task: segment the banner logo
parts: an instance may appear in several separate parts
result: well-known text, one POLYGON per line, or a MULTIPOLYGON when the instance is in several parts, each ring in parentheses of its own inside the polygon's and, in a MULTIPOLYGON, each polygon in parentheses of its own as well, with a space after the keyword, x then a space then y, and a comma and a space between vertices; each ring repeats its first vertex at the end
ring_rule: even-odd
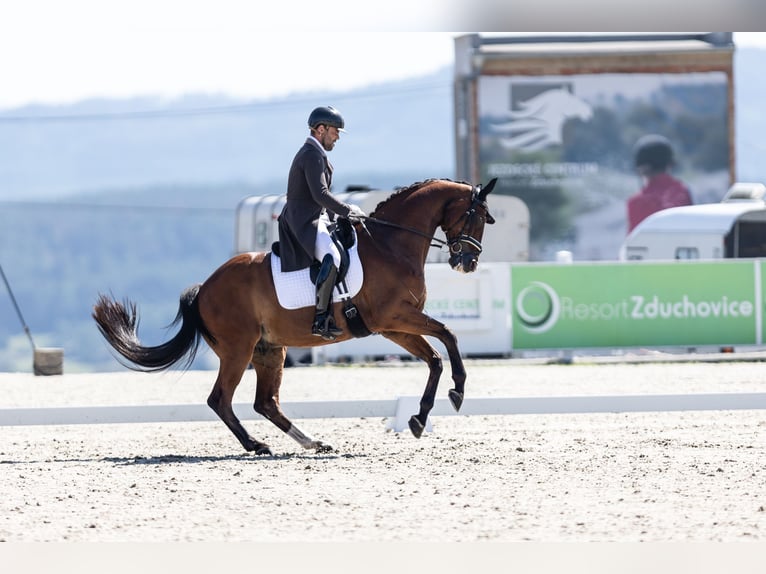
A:
POLYGON ((561 307, 559 296, 551 286, 539 281, 533 281, 518 294, 515 305, 516 311, 520 321, 524 328, 531 333, 543 333, 551 329, 559 318, 561 307))
POLYGON ((501 135, 499 143, 506 148, 534 152, 563 143, 563 129, 566 122, 573 118, 588 122, 593 116, 592 107, 584 100, 575 95, 572 83, 557 84, 546 84, 519 84, 511 86, 511 109, 507 114, 507 119, 499 123, 490 124, 490 129, 501 135))

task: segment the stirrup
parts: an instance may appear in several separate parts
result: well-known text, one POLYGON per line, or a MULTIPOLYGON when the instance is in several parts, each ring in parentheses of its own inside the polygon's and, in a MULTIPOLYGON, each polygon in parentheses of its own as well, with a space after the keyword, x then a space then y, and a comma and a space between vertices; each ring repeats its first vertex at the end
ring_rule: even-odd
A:
POLYGON ((325 316, 318 316, 315 320, 312 326, 312 335, 319 336, 326 340, 330 341, 334 340, 339 336, 343 334, 343 331, 335 325, 332 316, 328 314, 325 316))

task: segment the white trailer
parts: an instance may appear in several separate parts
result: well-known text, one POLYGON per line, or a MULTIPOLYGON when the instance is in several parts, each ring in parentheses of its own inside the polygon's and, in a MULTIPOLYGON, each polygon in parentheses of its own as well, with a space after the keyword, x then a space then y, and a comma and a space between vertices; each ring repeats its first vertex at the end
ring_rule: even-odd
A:
POLYGON ((712 259, 758 257, 766 257, 766 186, 759 183, 737 183, 730 188, 721 203, 705 204, 670 208, 653 214, 640 223, 626 238, 620 249, 619 258, 624 261, 686 259, 712 259))
MULTIPOLYGON (((490 211, 497 223, 485 228, 481 261, 527 261, 529 245, 529 211, 525 203, 517 197, 505 195, 491 195, 489 199, 490 211)), ((285 195, 246 196, 239 204, 236 213, 235 236, 235 252, 269 251, 273 243, 278 240, 278 230, 277 219, 285 203, 285 195)), ((377 205, 393 192, 389 191, 354 188, 334 195, 343 202, 357 204, 368 214, 374 211, 377 205)), ((433 248, 429 251, 427 263, 440 263, 448 261, 449 255, 447 251, 433 248)), ((444 239, 444 233, 439 229, 436 233, 437 238, 444 239)))

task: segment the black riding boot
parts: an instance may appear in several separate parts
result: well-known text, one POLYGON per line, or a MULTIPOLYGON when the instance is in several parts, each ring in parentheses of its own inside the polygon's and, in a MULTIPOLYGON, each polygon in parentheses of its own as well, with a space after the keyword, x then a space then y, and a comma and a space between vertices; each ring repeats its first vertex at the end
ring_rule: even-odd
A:
POLYGON ((331 341, 344 332, 336 326, 332 312, 332 308, 330 303, 338 271, 334 264, 332 256, 328 254, 323 259, 316 281, 316 313, 312 329, 312 334, 321 337, 326 340, 331 341))

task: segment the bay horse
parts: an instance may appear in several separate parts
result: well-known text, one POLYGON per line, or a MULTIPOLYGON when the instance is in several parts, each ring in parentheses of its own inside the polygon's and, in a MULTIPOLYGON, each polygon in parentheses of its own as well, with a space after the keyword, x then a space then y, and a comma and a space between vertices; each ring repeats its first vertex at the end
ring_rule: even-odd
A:
MULTIPOLYGON (((319 452, 333 452, 334 448, 301 432, 280 409, 279 397, 287 346, 312 347, 352 339, 347 319, 338 302, 333 304, 336 321, 343 334, 330 343, 310 333, 315 310, 313 306, 289 310, 280 306, 274 284, 269 251, 238 254, 219 267, 203 283, 187 288, 180 296, 179 309, 173 325, 181 324, 178 331, 168 342, 155 346, 143 346, 137 336, 138 320, 136 304, 126 298, 122 303, 100 293, 92 314, 102 335, 118 354, 117 360, 129 368, 143 372, 162 371, 181 362, 188 369, 203 339, 220 359, 218 374, 207 402, 248 452, 271 456, 270 446, 250 436, 232 409, 233 394, 250 364, 257 375, 254 410, 304 447, 319 452)), ((447 348, 455 387, 447 393, 452 406, 458 411, 463 403, 466 374, 456 337, 446 326, 423 312, 426 299, 425 265, 428 249, 436 242, 449 247, 451 268, 466 274, 477 268, 485 225, 494 223, 485 200, 497 181, 493 179, 485 187, 444 179, 430 179, 393 192, 368 216, 353 222, 364 278, 362 287, 352 300, 369 331, 389 339, 426 363, 430 371, 418 412, 408 421, 414 437, 420 438, 432 408, 443 368, 441 356, 424 337, 435 337, 447 348), (434 238, 437 227, 445 231, 446 241, 434 238)))

